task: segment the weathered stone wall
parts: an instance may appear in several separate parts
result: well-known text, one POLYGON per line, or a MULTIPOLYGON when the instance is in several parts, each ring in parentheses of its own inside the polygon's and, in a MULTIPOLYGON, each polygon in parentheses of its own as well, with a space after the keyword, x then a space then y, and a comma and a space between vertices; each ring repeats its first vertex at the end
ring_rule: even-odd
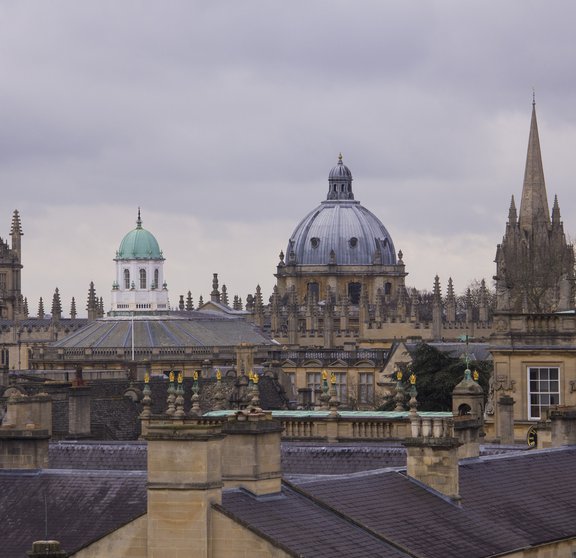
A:
POLYGON ((85 548, 70 556, 74 558, 147 558, 147 517, 143 516, 120 528, 85 548))

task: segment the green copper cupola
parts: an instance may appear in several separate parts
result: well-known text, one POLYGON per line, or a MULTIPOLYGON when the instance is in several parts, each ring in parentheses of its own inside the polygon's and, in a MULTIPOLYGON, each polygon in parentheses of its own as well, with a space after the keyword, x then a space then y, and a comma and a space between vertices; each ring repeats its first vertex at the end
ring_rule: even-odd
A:
POLYGON ((154 235, 142 227, 142 220, 139 208, 136 228, 125 235, 116 254, 115 260, 164 260, 162 252, 154 235))

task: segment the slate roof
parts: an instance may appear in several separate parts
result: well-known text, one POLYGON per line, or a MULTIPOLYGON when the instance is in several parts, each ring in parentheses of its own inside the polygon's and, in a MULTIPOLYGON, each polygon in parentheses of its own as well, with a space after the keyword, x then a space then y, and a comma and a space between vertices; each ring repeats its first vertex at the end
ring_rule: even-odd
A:
POLYGON ((51 469, 72 469, 106 470, 147 471, 147 442, 65 442, 51 443, 49 447, 49 465, 51 469))
POLYGON ((465 506, 486 517, 507 526, 511 531, 520 532, 527 543, 531 545, 537 545, 548 541, 576 535, 576 446, 546 450, 507 457, 499 456, 462 462, 460 467, 461 495, 465 506))
POLYGON ((284 475, 303 474, 323 474, 328 475, 343 474, 389 467, 402 467, 406 465, 406 449, 400 446, 396 447, 390 445, 382 446, 307 446, 283 444, 282 449, 282 468, 284 475))
MULTIPOLYGON (((318 528, 331 530, 338 541, 341 527, 329 521, 345 518, 353 532, 346 537, 370 536, 382 541, 391 541, 409 555, 424 558, 468 558, 493 556, 547 542, 576 536, 576 484, 573 480, 576 447, 486 457, 463 461, 460 470, 460 484, 461 504, 456 503, 405 475, 404 471, 387 469, 337 476, 309 476, 285 483, 282 493, 285 499, 275 502, 277 512, 270 508, 272 504, 241 492, 224 496, 222 506, 237 520, 289 547, 298 556, 350 556, 348 547, 311 547, 315 542, 302 525, 303 516, 312 524, 316 513, 322 514, 318 528), (293 491, 307 502, 284 507, 284 501, 296 501, 293 491), (311 546, 295 546, 292 537, 311 546), (326 511, 332 512, 330 518, 323 518, 326 511)), ((374 549, 363 556, 388 556, 389 548, 385 543, 381 548, 374 549)))
POLYGON ((259 345, 277 345, 269 337, 265 335, 253 324, 241 318, 220 313, 204 312, 181 312, 160 316, 145 316, 105 318, 92 321, 87 326, 50 345, 54 348, 73 349, 77 348, 112 349, 122 348, 130 349, 132 345, 132 328, 134 328, 134 344, 135 348, 188 347, 198 347, 235 346, 243 342, 259 345))
POLYGON ((364 558, 371 556, 386 558, 397 558, 410 556, 366 530, 320 506, 290 487, 284 487, 281 495, 275 497, 257 498, 241 490, 226 491, 223 495, 222 505, 217 508, 273 543, 290 552, 293 556, 318 558, 340 556, 351 558, 364 558))
POLYGON ((26 556, 26 551, 30 550, 33 541, 51 539, 60 540, 63 549, 71 553, 142 515, 146 512, 146 473, 127 471, 77 471, 47 470, 37 471, 8 470, 0 472, 0 558, 14 558, 26 556))
MULTIPOLYGON (((552 541, 576 537, 576 484, 574 480, 576 446, 463 460, 460 466, 460 502, 455 502, 407 476, 403 468, 385 469, 331 476, 314 474, 283 482, 281 494, 257 497, 241 489, 223 490, 222 504, 214 507, 293 556, 319 558, 341 556, 353 557, 481 558, 498 555, 552 541)), ((60 540, 67 552, 73 552, 146 513, 145 443, 58 443, 50 447, 51 466, 94 467, 90 470, 0 471, 0 558, 23 556, 33 541, 45 537, 45 521, 48 516, 48 537, 60 540), (112 467, 116 470, 93 470, 112 467)), ((347 461, 346 451, 332 452, 333 459, 347 461)), ((368 454, 378 454, 378 448, 365 448, 368 454)))

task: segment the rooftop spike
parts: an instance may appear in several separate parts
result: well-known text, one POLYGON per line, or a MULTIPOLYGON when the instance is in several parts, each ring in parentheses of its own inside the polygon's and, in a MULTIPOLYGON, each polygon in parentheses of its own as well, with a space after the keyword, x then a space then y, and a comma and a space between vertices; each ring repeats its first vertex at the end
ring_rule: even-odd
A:
POLYGON ((21 222, 18 210, 14 210, 10 235, 15 236, 13 235, 22 236, 23 234, 21 226, 21 222))
POLYGON ((137 227, 138 229, 142 228, 141 211, 140 207, 138 207, 137 227))
POLYGON ((560 224, 561 220, 560 219, 560 212, 557 195, 555 195, 554 200, 552 212, 552 223, 555 224, 560 224))
POLYGON ((508 222, 511 225, 515 225, 517 221, 517 211, 516 209, 514 196, 512 195, 509 209, 508 222))
POLYGON ((548 206, 541 154, 535 107, 535 102, 532 108, 532 113, 527 155, 522 197, 520 208, 519 223, 522 230, 530 232, 536 224, 550 224, 550 214, 548 206))

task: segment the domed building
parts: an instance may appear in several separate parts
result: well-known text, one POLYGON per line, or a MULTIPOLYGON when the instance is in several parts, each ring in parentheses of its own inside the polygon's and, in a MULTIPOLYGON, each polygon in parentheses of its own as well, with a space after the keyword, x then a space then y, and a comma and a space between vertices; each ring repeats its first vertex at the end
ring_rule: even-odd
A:
POLYGON ((289 239, 285 254, 281 253, 276 273, 277 283, 271 298, 270 319, 272 334, 282 343, 293 347, 350 348, 389 348, 391 339, 412 334, 409 298, 405 286, 406 273, 401 251, 396 253, 392 237, 380 219, 355 199, 352 187, 352 174, 340 155, 336 164, 330 171, 328 178, 328 192, 326 198, 300 221, 289 239), (394 321, 394 333, 383 332, 381 328, 394 321))
POLYGON ((361 293, 367 296, 369 303, 373 303, 380 294, 387 304, 397 297, 399 292, 404 290, 404 279, 406 275, 401 252, 397 257, 392 239, 382 222, 371 212, 354 199, 351 170, 343 163, 341 154, 336 165, 331 170, 328 177, 329 187, 326 200, 306 215, 293 232, 288 242, 286 256, 282 255, 276 272, 278 292, 281 296, 289 295, 294 288, 297 301, 304 303, 311 298, 321 301, 329 298, 355 306, 360 304, 361 293))
POLYGON ((89 295, 89 320, 86 326, 40 350, 31 351, 31 361, 34 368, 46 370, 72 370, 82 366, 86 378, 124 378, 128 368, 142 378, 145 372, 161 375, 173 370, 181 371, 189 377, 199 368, 205 378, 215 374, 215 368, 249 370, 268 359, 269 350, 278 345, 246 317, 246 312, 214 312, 209 309, 201 311, 185 310, 171 311, 163 267, 165 259, 155 235, 143 228, 139 209, 135 228, 126 234, 122 240, 114 258, 116 264, 115 277, 112 285, 111 310, 105 318, 90 313, 92 296, 89 295))
POLYGON ((141 213, 139 208, 136 228, 125 235, 121 242, 115 258, 116 266, 116 278, 114 282, 111 297, 111 315, 132 315, 136 313, 165 312, 169 311, 169 303, 167 287, 163 274, 164 257, 157 241, 153 234, 142 227, 141 213))

